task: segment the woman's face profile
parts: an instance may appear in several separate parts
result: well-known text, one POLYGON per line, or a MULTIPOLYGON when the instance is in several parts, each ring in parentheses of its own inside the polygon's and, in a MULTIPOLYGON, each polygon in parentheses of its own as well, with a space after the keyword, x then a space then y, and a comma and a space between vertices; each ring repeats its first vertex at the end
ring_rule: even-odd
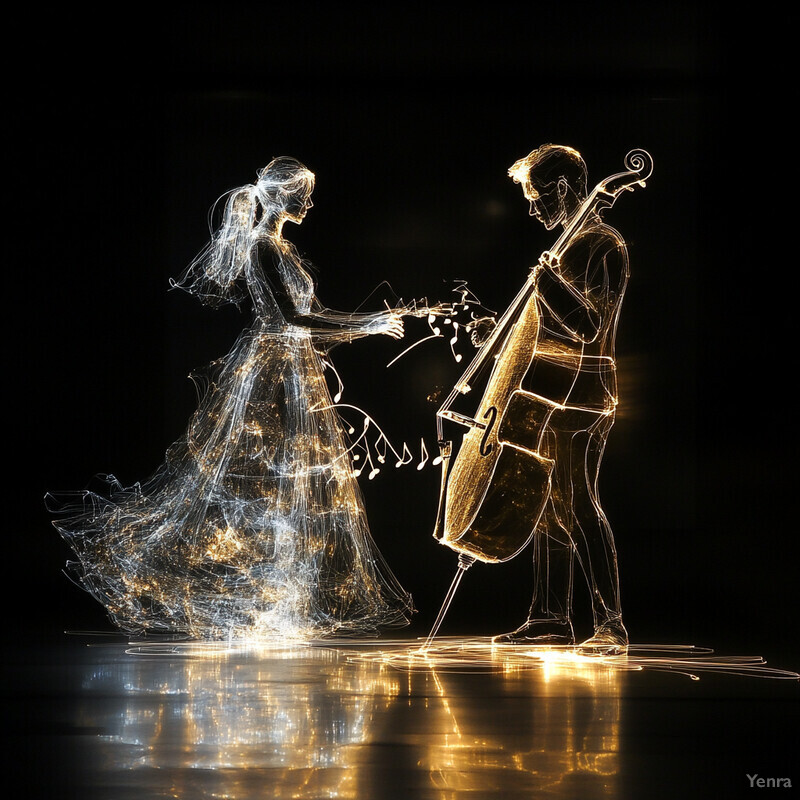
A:
POLYGON ((289 220, 299 225, 305 217, 309 209, 313 207, 311 196, 313 189, 306 191, 301 191, 287 197, 283 210, 284 216, 289 220))

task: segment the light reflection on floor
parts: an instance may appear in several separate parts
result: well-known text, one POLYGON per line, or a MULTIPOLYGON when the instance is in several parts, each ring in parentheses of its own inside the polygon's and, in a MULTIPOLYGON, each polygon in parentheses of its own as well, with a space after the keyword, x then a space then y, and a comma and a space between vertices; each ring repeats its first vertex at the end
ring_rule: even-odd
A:
MULTIPOLYGON (((497 650, 485 639, 442 640, 423 663, 411 656, 420 643, 405 641, 375 643, 333 642, 312 646, 246 647, 98 644, 84 649, 78 668, 79 683, 67 709, 68 723, 83 732, 80 764, 75 765, 76 796, 142 800, 155 796, 186 800, 272 798, 416 798, 436 800, 463 798, 631 798, 631 785, 641 788, 644 761, 636 757, 635 718, 625 719, 642 670, 663 668, 665 661, 687 659, 710 670, 713 659, 703 651, 642 652, 612 659, 576 658, 572 651, 526 653, 521 649, 497 650)), ((659 693, 690 698, 698 685, 684 675, 662 675, 659 693)), ((731 663, 741 673, 743 661, 718 659, 723 673, 731 663)), ((789 680, 760 681, 764 684, 797 684, 789 680)))
POLYGON ((492 695, 497 715, 490 726, 474 715, 473 676, 433 669, 409 672, 381 662, 376 647, 294 647, 260 650, 215 650, 181 647, 138 650, 135 656, 110 648, 83 678, 88 703, 82 713, 81 724, 107 731, 97 739, 98 763, 119 788, 128 775, 137 789, 188 799, 211 797, 372 798, 404 789, 417 797, 443 798, 491 791, 500 786, 517 797, 545 791, 552 797, 571 797, 579 785, 581 797, 615 797, 619 744, 619 672, 602 665, 565 670, 552 667, 539 674, 517 669, 480 678, 492 695), (519 705, 536 697, 528 712, 532 735, 519 737, 519 705), (118 698, 98 715, 92 696, 118 698), (397 761, 386 765, 386 747, 397 750, 397 761))

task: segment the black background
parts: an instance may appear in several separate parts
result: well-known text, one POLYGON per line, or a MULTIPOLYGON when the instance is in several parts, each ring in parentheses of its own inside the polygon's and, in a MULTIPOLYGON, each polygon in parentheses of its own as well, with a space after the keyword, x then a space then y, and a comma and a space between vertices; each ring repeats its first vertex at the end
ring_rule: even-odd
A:
MULTIPOLYGON (((656 166, 647 188, 623 196, 607 217, 629 243, 632 273, 618 337, 622 403, 601 476, 601 490, 618 544, 625 616, 633 642, 699 643, 726 652, 766 655, 771 665, 796 668, 795 447, 791 225, 785 201, 791 141, 783 139, 781 96, 773 81, 783 53, 770 23, 715 15, 701 5, 677 3, 630 12, 612 4, 495 6, 478 15, 454 6, 433 11, 412 3, 395 12, 336 7, 138 10, 111 20, 69 11, 20 26, 27 53, 7 79, 12 98, 11 207, 7 212, 6 308, 12 324, 7 378, 11 524, 7 532, 7 618, 15 636, 58 637, 64 629, 110 629, 102 609, 59 572, 69 553, 51 526, 42 498, 46 491, 81 489, 96 473, 113 472, 125 485, 146 478, 182 431, 197 401, 187 373, 226 353, 248 318, 232 308, 214 311, 167 287, 208 239, 207 211, 221 192, 249 181, 275 155, 294 155, 316 172, 315 206, 303 224, 286 232, 318 269, 318 295, 330 308, 353 309, 384 279, 404 298, 448 299, 453 279, 465 279, 489 307, 503 310, 552 236, 527 215, 527 203, 505 172, 512 162, 544 142, 569 144, 585 155, 592 183, 619 169, 629 148, 648 148, 656 166)), ((455 569, 456 556, 432 540, 439 472, 430 466, 386 471, 363 485, 374 538, 419 608, 412 633, 427 632, 455 569)), ((372 412, 398 440, 435 442, 434 410, 425 396, 459 376, 443 341, 426 343, 388 371, 384 366, 402 347, 385 336, 336 349, 333 357, 346 385, 345 399, 372 412)), ((493 634, 514 627, 524 618, 531 588, 528 552, 504 566, 477 566, 466 576, 443 633, 493 634)), ((408 323, 406 344, 425 334, 424 323, 408 323)))

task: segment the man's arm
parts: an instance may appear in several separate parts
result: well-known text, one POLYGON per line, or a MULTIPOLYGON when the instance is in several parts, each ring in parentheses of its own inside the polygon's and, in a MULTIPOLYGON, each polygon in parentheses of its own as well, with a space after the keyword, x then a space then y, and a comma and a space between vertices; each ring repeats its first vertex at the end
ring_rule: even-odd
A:
POLYGON ((537 268, 537 290, 541 302, 562 333, 574 340, 586 344, 593 342, 600 334, 609 308, 622 281, 626 265, 624 242, 608 230, 591 230, 583 234, 566 250, 561 259, 555 259, 550 253, 544 253, 537 268))

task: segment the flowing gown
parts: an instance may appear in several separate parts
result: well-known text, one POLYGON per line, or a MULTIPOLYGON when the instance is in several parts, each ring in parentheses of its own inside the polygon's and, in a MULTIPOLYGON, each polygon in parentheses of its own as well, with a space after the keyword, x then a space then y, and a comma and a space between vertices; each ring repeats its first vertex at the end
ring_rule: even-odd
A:
POLYGON ((127 631, 180 632, 203 638, 374 634, 380 627, 406 624, 413 604, 382 558, 371 537, 360 489, 353 471, 348 443, 325 380, 320 348, 358 336, 352 317, 334 312, 326 318, 314 296, 313 283, 292 245, 279 238, 260 243, 244 269, 244 280, 254 308, 254 319, 224 358, 212 365, 210 384, 183 437, 171 446, 162 465, 148 482, 125 489, 112 478, 110 498, 85 492, 79 511, 54 523, 78 556, 70 565, 78 582, 107 608, 113 621, 127 631))

